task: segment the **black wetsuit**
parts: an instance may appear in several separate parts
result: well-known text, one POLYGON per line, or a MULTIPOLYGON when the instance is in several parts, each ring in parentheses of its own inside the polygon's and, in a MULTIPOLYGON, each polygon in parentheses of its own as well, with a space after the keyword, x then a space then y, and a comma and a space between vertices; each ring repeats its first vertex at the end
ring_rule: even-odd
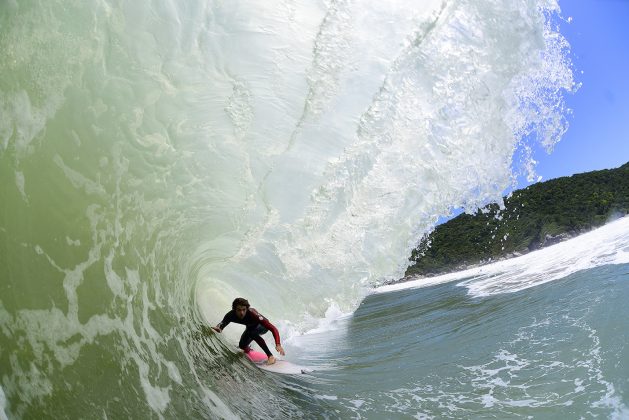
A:
POLYGON ((241 324, 246 326, 245 330, 242 335, 239 342, 239 347, 246 352, 251 351, 249 344, 254 340, 263 350, 267 356, 271 356, 272 354, 261 335, 264 334, 270 330, 273 334, 276 346, 280 344, 280 337, 277 328, 272 324, 263 316, 253 308, 248 308, 243 319, 239 319, 236 314, 235 310, 232 310, 225 315, 223 319, 217 326, 222 330, 231 322, 241 324))

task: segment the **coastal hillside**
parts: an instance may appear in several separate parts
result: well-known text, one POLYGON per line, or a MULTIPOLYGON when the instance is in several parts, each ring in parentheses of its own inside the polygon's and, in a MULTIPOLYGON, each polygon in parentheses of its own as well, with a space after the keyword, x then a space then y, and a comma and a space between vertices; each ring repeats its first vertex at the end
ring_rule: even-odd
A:
POLYGON ((412 252, 411 260, 415 263, 409 267, 406 274, 435 275, 459 269, 466 266, 485 263, 493 260, 522 254, 552 244, 598 227, 615 218, 626 215, 629 211, 629 162, 616 169, 594 171, 537 183, 523 189, 514 191, 510 196, 504 198, 504 208, 500 209, 497 204, 491 204, 473 214, 462 214, 439 226, 422 240, 419 247, 412 252))

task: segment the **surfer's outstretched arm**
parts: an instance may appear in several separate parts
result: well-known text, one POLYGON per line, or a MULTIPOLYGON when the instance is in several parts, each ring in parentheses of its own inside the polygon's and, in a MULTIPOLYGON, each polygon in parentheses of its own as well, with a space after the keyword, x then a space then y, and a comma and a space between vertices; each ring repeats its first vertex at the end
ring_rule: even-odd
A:
POLYGON ((222 321, 218 323, 215 327, 212 327, 213 330, 220 333, 232 320, 233 315, 233 311, 229 311, 224 317, 222 321))

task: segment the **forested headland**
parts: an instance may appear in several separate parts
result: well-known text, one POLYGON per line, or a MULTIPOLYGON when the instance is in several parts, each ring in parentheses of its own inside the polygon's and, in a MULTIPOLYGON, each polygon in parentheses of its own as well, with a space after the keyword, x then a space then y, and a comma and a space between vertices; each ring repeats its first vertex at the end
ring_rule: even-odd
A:
POLYGON ((473 214, 464 213, 436 227, 434 231, 422 239, 419 247, 413 251, 411 259, 414 263, 407 270, 407 275, 436 275, 525 253, 589 231, 629 212, 629 162, 618 168, 588 172, 541 182, 516 191, 504 198, 504 209, 497 204, 491 204, 473 214))

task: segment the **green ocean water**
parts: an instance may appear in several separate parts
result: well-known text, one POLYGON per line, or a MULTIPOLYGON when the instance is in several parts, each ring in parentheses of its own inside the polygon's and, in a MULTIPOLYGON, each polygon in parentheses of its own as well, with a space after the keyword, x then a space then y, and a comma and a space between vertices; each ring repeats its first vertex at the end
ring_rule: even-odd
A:
MULTIPOLYGON (((371 295, 374 287, 404 275, 411 249, 437 221, 459 207, 471 210, 500 197, 518 174, 532 175, 531 149, 539 144, 551 149, 567 128, 563 96, 575 90, 569 46, 557 28, 560 10, 554 2, 425 1, 420 7, 413 2, 333 1, 221 2, 35 1, 0 1, 0 413, 0 418, 296 418, 465 417, 497 413, 518 417, 543 406, 533 368, 527 372, 532 388, 503 376, 516 373, 509 356, 534 360, 533 354, 505 343, 528 330, 551 341, 565 328, 585 346, 574 364, 593 361, 591 330, 565 322, 547 330, 533 328, 531 307, 521 306, 531 293, 542 293, 541 299, 570 299, 567 281, 589 294, 594 283, 571 280, 576 271, 558 276, 551 291, 507 274, 476 298, 463 296, 464 286, 448 285, 419 291, 371 295), (279 327, 290 361, 316 368, 309 377, 278 377, 255 369, 235 351, 240 330, 233 325, 218 337, 207 329, 221 318, 235 296, 244 296, 279 327), (521 311, 515 320, 494 317, 502 298, 521 311), (508 386, 490 388, 492 363, 505 367, 498 376, 508 386), (495 324, 497 334, 474 338, 464 332, 495 324), (505 401, 525 401, 528 394, 534 402, 512 412, 505 401), (443 321, 443 348, 433 330, 443 321), (439 350, 437 359, 426 358, 432 344, 439 350), (405 304, 426 309, 406 313, 405 304), (456 378, 472 382, 459 390, 456 378), (460 313, 468 323, 451 324, 460 313), (425 322, 408 324, 415 315, 425 322)), ((623 373, 623 351, 609 352, 588 376, 568 372, 576 414, 584 416, 624 416, 626 387, 608 369, 609 362, 623 373), (602 392, 610 393, 610 403, 598 403, 602 392)), ((623 237, 611 241, 619 246, 581 268, 612 289, 624 293, 623 237)), ((581 320, 581 305, 549 304, 536 310, 581 320)), ((608 308, 588 300, 596 319, 608 308)), ((563 390, 547 404, 567 403, 563 390)), ((548 386, 559 383, 551 371, 548 386)), ((558 267, 578 266, 568 259, 558 267)), ((549 361, 569 364, 563 356, 549 361)))
MULTIPOLYGON (((625 304, 628 297, 629 265, 623 264, 584 270, 555 281, 517 292, 478 297, 471 295, 455 282, 370 296, 364 300, 348 322, 345 344, 316 355, 335 364, 335 369, 314 374, 322 383, 313 387, 333 401, 333 407, 343 407, 332 417, 352 418, 628 418, 629 374, 625 304)), ((322 336, 311 336, 310 341, 323 340, 322 336)))

